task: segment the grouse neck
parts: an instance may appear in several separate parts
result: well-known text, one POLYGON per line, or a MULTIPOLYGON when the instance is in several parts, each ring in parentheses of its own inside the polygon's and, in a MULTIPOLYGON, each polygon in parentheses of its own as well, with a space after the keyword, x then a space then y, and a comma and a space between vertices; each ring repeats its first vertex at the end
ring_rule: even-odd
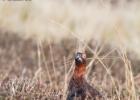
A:
POLYGON ((79 64, 81 65, 76 66, 78 65, 75 66, 74 75, 75 78, 84 78, 86 70, 86 66, 83 64, 79 64))

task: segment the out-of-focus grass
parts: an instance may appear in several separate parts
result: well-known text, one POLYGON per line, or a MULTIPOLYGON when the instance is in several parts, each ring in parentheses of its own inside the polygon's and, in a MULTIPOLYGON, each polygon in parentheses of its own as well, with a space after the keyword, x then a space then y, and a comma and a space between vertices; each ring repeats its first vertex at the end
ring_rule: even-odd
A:
POLYGON ((1 1, 0 6, 0 27, 12 31, 19 33, 23 33, 22 35, 30 36, 35 35, 40 38, 52 38, 56 40, 60 40, 63 38, 71 35, 70 32, 71 31, 75 34, 79 34, 79 38, 80 37, 84 40, 89 40, 92 38, 96 39, 97 41, 108 40, 108 42, 114 43, 118 44, 118 42, 121 36, 121 42, 128 48, 132 50, 133 50, 139 54, 139 49, 140 40, 139 42, 140 16, 139 5, 140 5, 139 1, 136 1, 128 2, 124 0, 118 2, 118 4, 111 4, 109 0, 107 1, 103 0, 95 1, 85 1, 87 0, 79 1, 49 0, 45 1, 45 0, 41 1, 33 0, 34 1, 22 2, 5 2, 1 1), (120 37, 118 35, 119 33, 120 37))

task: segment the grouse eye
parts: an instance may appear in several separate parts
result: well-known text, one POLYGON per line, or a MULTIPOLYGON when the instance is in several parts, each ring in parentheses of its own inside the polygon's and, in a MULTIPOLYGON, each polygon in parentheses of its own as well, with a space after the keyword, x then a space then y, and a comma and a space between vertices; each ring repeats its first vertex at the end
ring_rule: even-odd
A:
POLYGON ((83 54, 82 57, 84 59, 86 59, 86 54, 83 54))

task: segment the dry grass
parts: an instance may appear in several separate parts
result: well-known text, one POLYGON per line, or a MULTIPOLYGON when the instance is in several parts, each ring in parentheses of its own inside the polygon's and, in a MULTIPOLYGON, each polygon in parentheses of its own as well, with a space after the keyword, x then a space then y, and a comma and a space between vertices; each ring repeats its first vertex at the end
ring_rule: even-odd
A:
POLYGON ((35 0, 31 2, 13 2, 15 3, 4 2, 0 4, 0 56, 0 100, 65 100, 67 93, 67 84, 73 71, 74 65, 73 55, 78 50, 79 46, 85 48, 88 57, 87 74, 87 80, 93 85, 105 96, 106 100, 140 100, 140 58, 140 50, 139 46, 140 44, 139 35, 140 23, 139 15, 140 17, 139 6, 139 1, 129 2, 123 0, 117 3, 110 4, 110 0, 101 0, 92 2, 91 0, 87 1, 65 1, 47 0, 42 2, 35 0))
MULTIPOLYGON (((55 98, 58 100, 63 98, 65 100, 67 85, 69 79, 73 68, 73 56, 75 52, 77 47, 75 44, 77 40, 69 39, 63 40, 59 43, 55 43, 46 41, 40 41, 37 44, 35 40, 30 38, 26 39, 22 38, 16 34, 6 33, 1 32, 0 37, 1 37, 0 42, 0 60, 1 69, 0 74, 0 99, 4 100, 7 99, 15 99, 17 100, 22 99, 26 100, 37 99, 45 100, 46 99, 54 100, 55 98)), ((112 47, 107 44, 97 46, 95 43, 96 41, 91 40, 86 47, 86 51, 88 56, 88 62, 89 64, 87 68, 88 75, 87 76, 88 81, 98 89, 100 90, 102 94, 106 97, 107 100, 139 100, 139 85, 135 83, 134 78, 134 73, 136 76, 138 72, 134 70, 136 66, 132 65, 134 58, 132 58, 126 50, 121 48, 122 49, 112 47)), ((138 66, 136 70, 139 70, 138 66)))

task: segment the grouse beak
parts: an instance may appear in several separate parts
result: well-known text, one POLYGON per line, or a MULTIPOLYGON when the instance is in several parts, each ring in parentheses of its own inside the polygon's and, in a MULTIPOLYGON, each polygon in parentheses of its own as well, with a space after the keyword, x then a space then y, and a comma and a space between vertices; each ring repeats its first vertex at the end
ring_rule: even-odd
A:
POLYGON ((76 57, 76 61, 82 63, 83 62, 82 58, 78 57, 77 59, 76 57))

